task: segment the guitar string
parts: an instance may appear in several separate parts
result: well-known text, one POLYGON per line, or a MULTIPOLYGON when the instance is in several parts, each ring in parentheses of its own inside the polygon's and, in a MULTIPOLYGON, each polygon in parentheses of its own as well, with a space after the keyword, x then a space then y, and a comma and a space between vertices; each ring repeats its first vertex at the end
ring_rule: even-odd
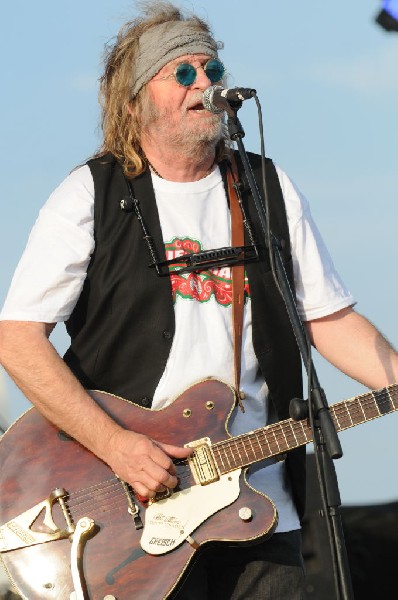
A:
MULTIPOLYGON (((241 436, 242 439, 225 440, 217 444, 213 445, 213 451, 222 450, 225 452, 229 450, 231 457, 234 453, 234 447, 238 446, 245 451, 246 454, 256 454, 254 446, 258 445, 261 450, 264 447, 260 443, 264 437, 270 450, 270 455, 277 454, 280 447, 282 452, 294 447, 304 445, 296 440, 304 436, 305 442, 311 441, 306 437, 312 433, 307 425, 306 430, 302 429, 302 422, 296 422, 289 420, 276 425, 271 426, 265 430, 259 430, 255 432, 241 436), (290 444, 287 438, 294 441, 290 444), (276 445, 275 451, 270 449, 276 445)), ((351 416, 349 420, 346 410, 341 407, 344 412, 342 416, 340 414, 340 421, 345 420, 348 428, 360 423, 355 423, 355 417, 359 415, 361 423, 371 420, 383 415, 377 413, 364 419, 364 412, 359 408, 351 411, 351 416)), ((374 401, 369 401, 362 404, 365 412, 371 403, 373 409, 374 407, 374 401)), ((378 402, 378 404, 382 409, 386 402, 378 402)), ((394 412, 390 407, 390 401, 388 405, 389 412, 394 412)), ((389 414, 385 412, 381 414, 389 414)))
MULTIPOLYGON (((90 494, 94 494, 101 490, 101 486, 104 490, 108 487, 113 487, 121 485, 120 480, 116 477, 114 477, 109 479, 93 485, 86 488, 81 488, 70 493, 70 497, 78 497, 82 498, 86 495, 90 496, 90 494)), ((174 465, 180 466, 184 466, 188 467, 188 462, 182 459, 178 459, 174 461, 174 465)))
MULTIPOLYGON (((260 442, 263 438, 267 441, 267 445, 277 446, 275 451, 270 450, 268 457, 277 454, 281 445, 281 452, 308 443, 307 435, 312 433, 307 425, 307 432, 302 427, 303 421, 293 421, 289 419, 273 425, 266 428, 257 430, 251 434, 244 434, 237 439, 227 440, 217 443, 212 446, 213 451, 221 453, 229 450, 231 458, 235 455, 232 446, 240 446, 247 455, 247 449, 251 455, 256 454, 252 445, 258 445, 260 449, 264 448, 260 442), (296 437, 302 437, 306 438, 304 444, 296 441, 296 437), (288 437, 295 442, 290 444, 287 440, 288 437)), ((349 428, 357 424, 363 423, 388 413, 393 412, 398 409, 394 406, 394 401, 398 397, 393 390, 379 392, 376 400, 371 392, 345 402, 335 406, 334 416, 340 415, 340 421, 345 420, 349 428), (364 419, 364 413, 370 408, 376 407, 381 408, 383 412, 379 411, 373 415, 364 419), (350 402, 352 403, 351 418, 347 416, 348 406, 350 402), (355 418, 360 415, 360 423, 355 423, 355 418), (385 407, 390 410, 384 411, 385 407)), ((227 455, 225 460, 229 461, 227 455)))
MULTIPOLYGON (((390 412, 393 412, 398 409, 392 401, 398 399, 398 395, 391 400, 390 395, 386 392, 382 392, 378 396, 377 400, 370 394, 363 395, 367 397, 360 404, 357 398, 333 405, 331 408, 331 413, 335 415, 341 414, 346 415, 351 403, 353 408, 350 412, 351 415, 355 416, 359 413, 363 416, 362 408, 368 409, 369 407, 373 408, 378 406, 384 408, 393 404, 394 408, 390 408, 390 412), (382 393, 384 397, 380 398, 382 393)), ((293 425, 297 423, 299 425, 306 420, 294 422, 291 418, 274 424, 267 427, 268 431, 272 430, 284 425, 293 425)), ((230 442, 231 440, 227 439, 218 443, 216 445, 230 442)), ((235 439, 249 435, 250 434, 241 434, 241 436, 237 436, 235 439)), ((264 428, 259 428, 255 433, 263 431, 264 428)), ((377 412, 375 417, 383 415, 378 412, 377 412)), ((370 417, 370 420, 374 417, 370 417)), ((362 396, 358 398, 363 398, 362 396)))
POLYGON ((68 502, 69 509, 72 517, 75 522, 84 515, 93 517, 96 513, 102 515, 111 512, 114 514, 116 510, 123 510, 127 511, 128 505, 124 491, 120 488, 117 492, 117 490, 111 495, 107 494, 104 498, 99 495, 94 499, 89 498, 82 502, 77 502, 73 501, 68 502))
MULTIPOLYGON (((94 493, 88 493, 82 490, 82 493, 76 492, 71 492, 69 495, 70 500, 69 501, 70 506, 74 508, 84 509, 92 504, 114 499, 116 497, 121 496, 125 501, 125 493, 121 486, 120 489, 114 485, 120 483, 116 478, 113 485, 111 484, 105 487, 102 482, 96 487, 94 487, 94 493)), ((190 475, 189 471, 188 474, 179 477, 180 481, 187 479, 190 475)))
POLYGON ((118 484, 120 483, 117 478, 113 478, 98 483, 87 488, 83 488, 70 493, 69 495, 70 501, 74 502, 75 506, 82 504, 84 505, 87 502, 94 501, 99 497, 103 498, 104 494, 112 493, 112 491, 118 491, 118 484))
MULTIPOLYGON (((78 498, 80 503, 85 501, 84 497, 87 497, 87 500, 91 500, 93 495, 96 495, 102 492, 107 492, 112 488, 117 488, 117 491, 121 491, 124 495, 124 491, 121 485, 120 481, 116 476, 93 485, 86 488, 82 488, 70 493, 69 495, 72 500, 78 498)), ((189 466, 187 461, 183 459, 178 459, 173 462, 177 466, 185 467, 186 475, 183 473, 179 473, 179 479, 186 478, 190 476, 190 471, 189 466)))
MULTIPOLYGON (((94 485, 74 491, 69 493, 69 497, 68 504, 72 510, 85 511, 93 506, 99 506, 103 512, 103 506, 99 504, 119 497, 126 505, 126 496, 119 479, 115 477, 115 478, 106 480, 94 485)), ((181 481, 185 480, 191 476, 190 470, 187 461, 178 460, 178 464, 187 467, 185 468, 186 474, 179 472, 179 480, 181 481)))
MULTIPOLYGON (((361 418, 361 423, 383 415, 398 409, 397 407, 390 408, 392 403, 389 396, 385 391, 383 399, 380 392, 377 401, 369 395, 365 395, 367 401, 363 401, 359 404, 357 399, 352 399, 340 405, 333 405, 337 409, 331 412, 335 417, 340 415, 341 420, 345 419, 349 422, 351 420, 355 426, 354 420, 359 414, 361 418), (375 408, 375 405, 382 409, 386 408, 390 409, 382 413, 378 412, 371 416, 364 418, 364 412, 370 408, 375 408), (352 409, 348 414, 349 404, 352 401, 352 409), (354 418, 348 420, 348 415, 350 415, 354 418)), ((289 419, 269 426, 265 428, 261 428, 252 433, 247 433, 232 439, 227 439, 213 445, 213 448, 221 446, 224 444, 241 443, 243 438, 254 437, 260 435, 278 434, 278 428, 283 435, 279 435, 279 439, 282 439, 286 433, 294 435, 292 429, 299 428, 304 421, 293 421, 289 419)))
MULTIPOLYGON (((376 413, 375 415, 364 419, 364 412, 370 407, 375 408, 376 400, 370 392, 335 406, 334 414, 337 418, 339 412, 343 414, 343 418, 340 413, 340 419, 341 420, 346 420, 348 427, 355 425, 355 417, 359 415, 362 423, 382 415, 376 413), (350 416, 347 418, 347 406, 351 403, 354 409, 349 412, 350 416)), ((279 431, 272 431, 275 442, 269 441, 268 446, 278 444, 281 440, 288 443, 288 447, 282 447, 282 452, 290 447, 294 447, 306 444, 311 440, 306 437, 312 433, 309 429, 306 431, 293 431, 292 427, 297 424, 300 429, 300 422, 293 422, 289 420, 270 427, 276 427, 279 431), (297 437, 304 437, 304 442, 297 442, 297 437), (294 443, 288 442, 288 436, 294 443)), ((253 454, 253 442, 261 448, 258 438, 266 438, 272 432, 260 430, 252 435, 246 433, 245 437, 249 436, 248 446, 242 446, 247 456, 248 454, 247 449, 253 454)), ((236 446, 244 444, 245 440, 238 440, 235 438, 232 440, 225 440, 211 446, 216 452, 221 448, 234 454, 232 445, 236 446)), ((395 397, 389 398, 395 395, 393 390, 383 390, 379 395, 377 399, 377 406, 383 409, 388 401, 388 409, 395 397), (383 394, 384 398, 380 398, 383 394)), ((278 447, 273 452, 270 447, 270 455, 278 454, 278 447)), ((187 475, 179 478, 183 479, 190 476, 189 469, 187 475)))
MULTIPOLYGON (((394 390, 385 389, 379 393, 376 399, 371 391, 344 402, 336 404, 331 407, 332 414, 337 421, 345 421, 349 427, 355 425, 355 418, 359 415, 361 424, 395 410, 394 400, 398 400, 398 393, 394 390), (382 410, 369 417, 365 413, 370 408, 378 408, 382 410), (389 411, 383 411, 386 407, 389 411), (353 409, 348 412, 349 408, 353 409)), ((76 491, 69 494, 71 507, 79 510, 89 508, 91 504, 99 506, 102 513, 115 508, 114 504, 108 509, 98 503, 120 498, 121 504, 126 505, 124 492, 118 479, 116 477, 76 491)), ((235 438, 216 443, 212 447, 213 451, 220 456, 223 452, 227 462, 236 458, 233 446, 238 450, 238 454, 243 450, 248 458, 252 455, 258 456, 254 446, 258 444, 258 450, 263 451, 262 438, 266 439, 270 435, 271 430, 267 428, 248 434, 243 434, 242 438, 249 438, 248 440, 235 438), (230 457, 226 456, 230 451, 230 457)), ((272 435, 275 441, 267 440, 267 444, 272 455, 279 453, 271 451, 271 446, 277 446, 277 450, 285 444, 290 448, 307 444, 307 434, 311 434, 311 430, 293 431, 295 426, 300 429, 300 423, 289 419, 278 424, 272 425, 272 435), (305 443, 297 442, 297 435, 305 437, 305 443), (293 441, 289 442, 288 438, 293 441)), ((179 473, 179 478, 181 482, 191 476, 187 461, 174 461, 178 464, 184 464, 186 473, 179 473)))
POLYGON ((114 516, 116 512, 124 509, 127 513, 128 504, 127 504, 125 496, 120 493, 120 495, 111 497, 107 499, 107 503, 101 502, 91 503, 84 507, 79 505, 77 509, 70 513, 72 517, 75 522, 83 516, 87 516, 93 518, 97 516, 112 512, 114 516))

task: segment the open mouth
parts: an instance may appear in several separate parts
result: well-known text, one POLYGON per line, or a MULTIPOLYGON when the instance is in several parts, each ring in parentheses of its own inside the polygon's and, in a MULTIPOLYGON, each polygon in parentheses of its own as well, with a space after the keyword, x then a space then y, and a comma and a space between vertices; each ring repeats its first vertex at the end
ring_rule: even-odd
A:
POLYGON ((202 102, 198 102, 198 103, 190 107, 189 108, 190 111, 199 112, 201 112, 205 110, 202 102))

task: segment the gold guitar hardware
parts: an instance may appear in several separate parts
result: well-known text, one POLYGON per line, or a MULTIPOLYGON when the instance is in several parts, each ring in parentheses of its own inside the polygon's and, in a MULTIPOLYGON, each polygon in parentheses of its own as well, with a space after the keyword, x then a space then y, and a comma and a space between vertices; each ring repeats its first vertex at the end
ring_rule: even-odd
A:
POLYGON ((195 482, 201 485, 205 485, 219 480, 219 475, 211 447, 211 443, 210 439, 206 437, 186 444, 185 447, 193 448, 194 452, 188 459, 195 482))
POLYGON ((70 596, 70 600, 88 600, 85 592, 84 577, 82 572, 83 556, 83 548, 85 539, 94 528, 94 520, 88 517, 82 517, 77 523, 73 534, 71 550, 71 568, 74 590, 70 596))
POLYGON ((185 418, 189 418, 190 417, 192 413, 191 409, 184 409, 183 414, 183 415, 185 418))
POLYGON ((38 504, 6 523, 0 527, 0 552, 23 548, 47 542, 71 537, 75 529, 69 511, 66 501, 68 497, 66 490, 62 488, 55 488, 47 498, 38 504), (55 503, 59 503, 66 525, 65 529, 61 530, 54 522, 52 514, 52 508, 55 503), (43 512, 42 522, 47 528, 49 532, 42 532, 33 530, 32 526, 43 512))
POLYGON ((213 401, 207 401, 206 404, 206 408, 209 410, 213 410, 215 405, 213 401))

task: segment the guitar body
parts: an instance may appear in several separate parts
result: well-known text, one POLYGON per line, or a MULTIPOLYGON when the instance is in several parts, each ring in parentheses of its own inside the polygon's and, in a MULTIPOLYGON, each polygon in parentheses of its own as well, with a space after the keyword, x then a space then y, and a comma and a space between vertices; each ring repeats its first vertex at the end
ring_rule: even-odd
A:
MULTIPOLYGON (((208 518, 191 533, 194 544, 184 541, 176 548, 157 556, 144 552, 139 544, 144 529, 137 529, 128 509, 127 498, 122 486, 108 467, 78 443, 66 436, 44 418, 33 408, 28 411, 9 429, 0 442, 0 525, 7 523, 48 497, 54 488, 64 488, 71 497, 67 500, 73 522, 84 516, 95 520, 94 532, 83 542, 82 569, 88 599, 101 600, 107 595, 114 596, 116 600, 149 599, 157 600, 171 596, 203 548, 211 542, 248 543, 259 541, 272 533, 276 520, 275 508, 270 499, 247 486, 243 472, 240 478, 240 491, 237 499, 208 518), (252 519, 243 521, 237 513, 242 506, 251 509, 252 519)), ((227 423, 235 402, 230 388, 217 380, 207 380, 189 388, 167 408, 157 411, 143 409, 123 399, 100 392, 92 392, 93 398, 121 425, 163 442, 181 446, 204 437, 210 438, 212 444, 228 439, 227 423)), ((71 571, 71 542, 67 539, 60 539, 19 549, 4 551, 1 556, 10 577, 23 598, 30 600, 69 600, 73 587, 71 571)), ((184 474, 178 470, 181 490, 196 485, 185 462, 184 474)), ((60 529, 66 528, 60 506, 56 502, 53 507, 53 520, 60 529)), ((144 527, 146 507, 136 500, 144 527)), ((37 518, 39 530, 46 529, 37 518)))

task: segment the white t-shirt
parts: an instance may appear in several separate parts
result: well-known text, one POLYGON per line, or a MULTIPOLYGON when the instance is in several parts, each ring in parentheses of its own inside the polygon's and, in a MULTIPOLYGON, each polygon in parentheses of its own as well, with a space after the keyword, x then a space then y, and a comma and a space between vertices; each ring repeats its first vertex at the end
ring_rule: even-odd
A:
MULTIPOLYGON (((54 322, 67 320, 79 297, 94 244, 93 235, 94 185, 89 167, 83 166, 72 173, 54 192, 42 209, 30 236, 27 247, 14 276, 0 319, 54 322)), ((185 389, 196 382, 210 376, 234 385, 230 268, 199 274, 171 274, 176 328, 168 362, 153 397, 153 408, 160 408, 168 404, 185 389)), ((228 206, 220 170, 216 169, 204 179, 190 183, 176 183, 152 176, 167 258, 174 258, 186 252, 211 249, 230 245, 230 222, 228 206)), ((310 320, 330 314, 355 303, 353 298, 340 279, 310 214, 308 204, 282 170, 277 170, 285 201, 291 242, 298 309, 303 320, 310 320)), ((250 291, 246 282, 247 299, 244 312, 241 388, 245 393, 245 414, 236 409, 229 424, 230 434, 237 435, 265 425, 267 421, 267 385, 260 375, 252 344, 250 291)), ((284 462, 260 464, 250 469, 249 481, 252 486, 270 497, 276 505, 279 515, 278 531, 288 531, 300 527, 286 478, 284 462)))

